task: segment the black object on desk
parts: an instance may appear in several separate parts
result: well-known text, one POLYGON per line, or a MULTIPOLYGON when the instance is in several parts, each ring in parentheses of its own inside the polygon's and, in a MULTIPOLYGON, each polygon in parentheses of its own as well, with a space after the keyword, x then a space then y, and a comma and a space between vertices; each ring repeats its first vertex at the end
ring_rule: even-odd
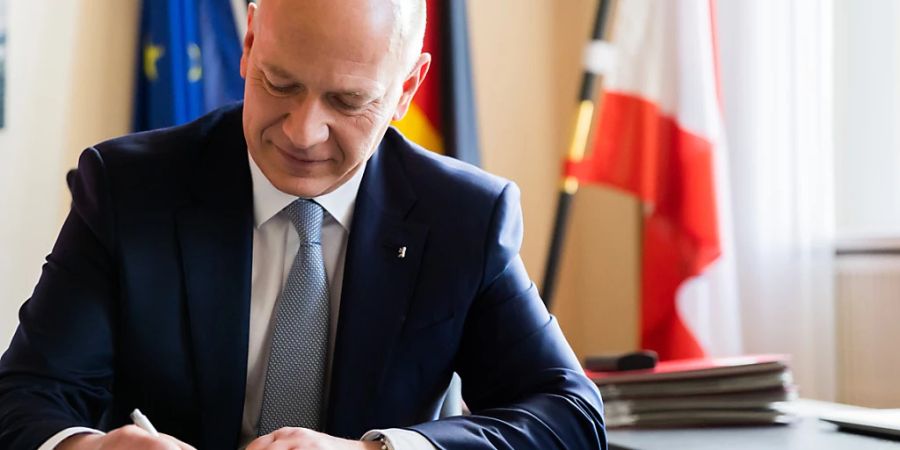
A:
POLYGON ((590 356, 585 358, 585 368, 592 371, 601 372, 621 371, 651 369, 655 367, 658 360, 658 356, 656 352, 648 350, 639 351, 613 355, 590 356))

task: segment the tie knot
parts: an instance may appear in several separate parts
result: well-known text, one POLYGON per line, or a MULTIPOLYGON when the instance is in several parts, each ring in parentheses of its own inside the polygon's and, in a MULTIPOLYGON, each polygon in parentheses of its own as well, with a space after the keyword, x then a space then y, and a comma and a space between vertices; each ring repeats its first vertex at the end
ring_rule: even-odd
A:
POLYGON ((283 210, 290 220, 298 233, 301 243, 320 243, 320 238, 324 212, 322 207, 314 201, 300 198, 291 203, 283 210))

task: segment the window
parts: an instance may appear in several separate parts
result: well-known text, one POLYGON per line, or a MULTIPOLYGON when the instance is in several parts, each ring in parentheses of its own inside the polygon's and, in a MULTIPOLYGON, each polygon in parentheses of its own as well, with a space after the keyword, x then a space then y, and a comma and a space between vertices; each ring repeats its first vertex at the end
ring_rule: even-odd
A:
POLYGON ((889 246, 900 250, 900 3, 892 0, 838 0, 835 5, 835 77, 835 133, 836 229, 841 245, 879 247, 889 246))

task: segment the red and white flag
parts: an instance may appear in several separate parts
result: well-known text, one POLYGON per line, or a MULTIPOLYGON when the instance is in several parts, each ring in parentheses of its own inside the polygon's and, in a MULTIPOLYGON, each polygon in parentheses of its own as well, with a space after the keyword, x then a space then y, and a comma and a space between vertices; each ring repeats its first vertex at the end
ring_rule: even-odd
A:
POLYGON ((581 162, 567 165, 567 174, 583 181, 611 185, 637 196, 644 206, 642 225, 641 310, 641 347, 657 351, 663 360, 740 353, 740 338, 736 285, 731 240, 723 126, 718 89, 713 0, 618 0, 612 24, 613 37, 609 43, 595 43, 585 62, 605 77, 594 129, 593 151, 581 162))

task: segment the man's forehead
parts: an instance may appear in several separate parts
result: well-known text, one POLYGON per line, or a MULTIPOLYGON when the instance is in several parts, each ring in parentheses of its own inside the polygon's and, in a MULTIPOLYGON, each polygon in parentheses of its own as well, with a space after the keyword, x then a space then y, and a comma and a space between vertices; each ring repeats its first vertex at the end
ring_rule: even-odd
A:
POLYGON ((254 30, 258 37, 289 52, 295 51, 299 52, 317 50, 322 50, 340 57, 348 57, 357 61, 369 63, 379 59, 394 48, 395 26, 394 13, 389 9, 371 7, 371 3, 384 4, 385 0, 266 0, 263 7, 258 9, 254 23, 254 30))
POLYGON ((310 27, 318 26, 324 29, 329 29, 336 33, 366 33, 372 38, 384 37, 391 40, 391 49, 401 51, 405 48, 417 54, 421 49, 421 41, 424 34, 425 22, 425 0, 263 0, 256 0, 260 11, 270 10, 272 17, 281 18, 282 25, 288 27, 293 23, 310 27))

